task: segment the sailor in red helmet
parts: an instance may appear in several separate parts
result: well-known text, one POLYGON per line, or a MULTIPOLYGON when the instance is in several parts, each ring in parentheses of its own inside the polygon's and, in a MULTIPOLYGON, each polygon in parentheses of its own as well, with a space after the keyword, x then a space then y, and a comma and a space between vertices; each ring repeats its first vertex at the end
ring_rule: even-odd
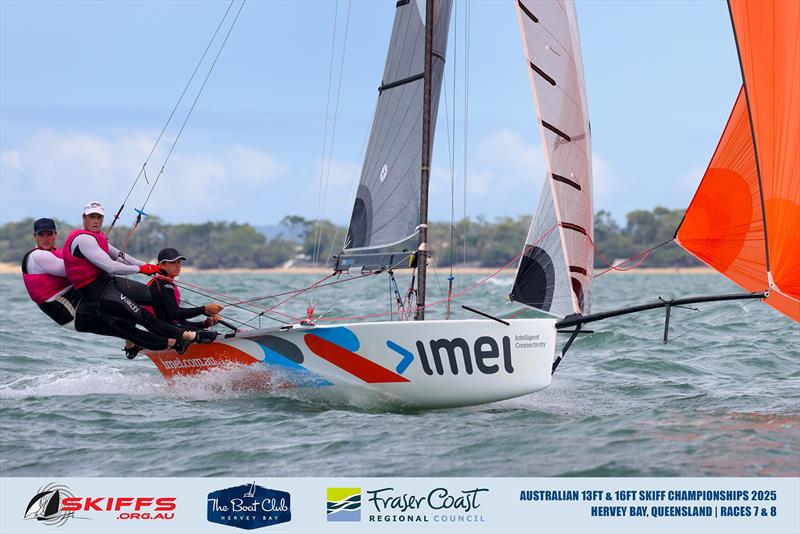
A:
POLYGON ((150 276, 159 272, 160 266, 146 263, 122 252, 109 243, 102 229, 104 209, 100 202, 92 201, 85 206, 83 212, 83 228, 73 231, 68 237, 64 246, 64 260, 67 277, 82 297, 81 307, 78 312, 96 316, 107 321, 128 321, 141 325, 152 333, 176 340, 176 348, 181 351, 191 342, 211 342, 217 337, 217 332, 206 330, 195 331, 164 322, 142 309, 142 304, 153 304, 149 289, 146 285, 116 276, 140 273, 150 276))
POLYGON ((42 311, 61 326, 74 327, 75 309, 80 298, 78 293, 67 279, 63 259, 63 251, 55 246, 57 235, 56 223, 50 218, 40 218, 34 222, 33 230, 36 247, 26 253, 21 262, 23 281, 29 295, 42 311))

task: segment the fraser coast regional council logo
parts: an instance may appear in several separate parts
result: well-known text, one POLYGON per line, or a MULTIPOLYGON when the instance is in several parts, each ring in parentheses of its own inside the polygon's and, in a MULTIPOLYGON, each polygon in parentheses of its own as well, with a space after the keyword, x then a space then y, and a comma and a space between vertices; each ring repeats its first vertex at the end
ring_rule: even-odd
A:
POLYGON ((250 530, 291 521, 291 512, 290 493, 263 487, 253 483, 223 489, 209 493, 207 503, 207 518, 209 522, 250 530))
POLYGON ((348 521, 361 521, 361 488, 327 488, 327 521, 331 522, 348 521))

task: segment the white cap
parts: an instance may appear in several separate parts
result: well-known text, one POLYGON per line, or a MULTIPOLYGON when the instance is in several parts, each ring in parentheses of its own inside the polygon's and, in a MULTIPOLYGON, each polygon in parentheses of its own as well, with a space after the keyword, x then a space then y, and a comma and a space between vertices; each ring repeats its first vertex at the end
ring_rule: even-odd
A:
POLYGON ((104 215, 104 209, 99 201, 92 201, 85 205, 83 213, 84 215, 95 214, 93 213, 104 215))

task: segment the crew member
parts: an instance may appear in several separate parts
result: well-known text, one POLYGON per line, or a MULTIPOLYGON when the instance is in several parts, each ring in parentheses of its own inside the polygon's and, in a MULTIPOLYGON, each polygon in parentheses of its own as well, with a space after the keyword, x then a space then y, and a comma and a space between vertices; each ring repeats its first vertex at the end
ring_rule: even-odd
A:
POLYGON ((219 313, 225 308, 216 302, 197 307, 180 307, 181 299, 179 290, 175 283, 175 279, 181 272, 182 261, 186 261, 186 257, 173 248, 166 248, 159 251, 157 259, 163 273, 155 276, 148 282, 154 303, 153 306, 144 306, 147 310, 163 321, 193 329, 199 329, 211 327, 219 321, 219 313), (202 315, 207 315, 206 319, 201 322, 192 322, 187 320, 202 315))
POLYGON ((141 325, 152 333, 185 342, 211 342, 217 337, 217 332, 207 330, 193 331, 160 320, 142 309, 142 304, 153 304, 149 289, 143 284, 115 276, 142 273, 148 275, 156 274, 161 268, 157 265, 149 264, 125 254, 109 244, 106 236, 101 230, 104 217, 104 207, 94 200, 85 206, 83 214, 83 228, 73 231, 66 240, 64 248, 64 259, 67 277, 81 295, 85 307, 89 314, 95 314, 111 320, 119 319, 141 325))
POLYGON ((55 222, 48 218, 41 218, 34 222, 34 238, 37 246, 23 256, 22 265, 23 281, 32 300, 50 317, 61 326, 72 327, 78 331, 125 338, 131 340, 130 345, 135 344, 153 350, 163 350, 175 344, 175 340, 171 340, 139 329, 130 321, 117 321, 109 323, 75 311, 80 309, 80 294, 67 279, 62 249, 56 248, 57 230, 55 222))
POLYGON ((61 326, 74 327, 75 311, 80 296, 67 279, 63 259, 63 251, 55 246, 57 231, 55 222, 48 218, 40 218, 34 222, 33 230, 36 247, 26 253, 21 262, 23 281, 29 295, 42 311, 61 326))

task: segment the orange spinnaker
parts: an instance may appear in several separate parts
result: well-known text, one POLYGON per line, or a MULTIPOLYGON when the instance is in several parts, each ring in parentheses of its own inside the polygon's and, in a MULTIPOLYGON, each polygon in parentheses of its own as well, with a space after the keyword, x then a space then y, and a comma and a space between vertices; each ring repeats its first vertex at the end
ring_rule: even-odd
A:
POLYGON ((712 160, 675 239, 681 246, 749 291, 771 289, 767 303, 800 323, 800 2, 793 0, 756 1, 752 0, 730 0, 729 4, 745 83, 712 160), (773 283, 770 288, 767 276, 767 248, 773 283), (767 237, 764 243, 764 223, 767 237), (761 192, 758 186, 759 169, 761 192))

